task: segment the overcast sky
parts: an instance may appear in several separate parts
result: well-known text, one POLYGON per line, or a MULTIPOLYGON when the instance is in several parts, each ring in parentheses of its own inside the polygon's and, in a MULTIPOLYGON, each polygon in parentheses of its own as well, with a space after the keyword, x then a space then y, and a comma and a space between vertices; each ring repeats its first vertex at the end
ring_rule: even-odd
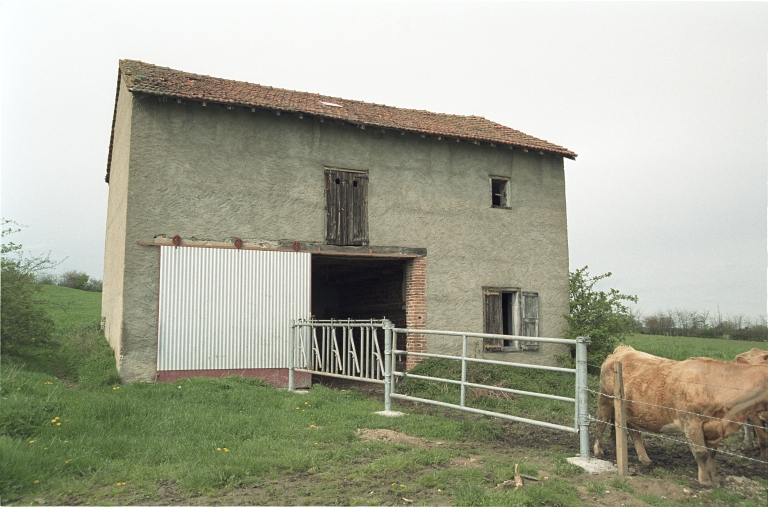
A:
POLYGON ((104 182, 119 59, 136 59, 181 70, 259 84, 444 113, 479 115, 575 151, 579 157, 565 162, 571 270, 588 264, 593 274, 613 271, 608 286, 639 296, 641 313, 680 308, 755 316, 766 315, 768 8, 766 3, 682 3, 358 2, 150 1, 110 2, 2 0, 1 11, 2 216, 29 226, 12 238, 33 253, 50 251, 54 259, 65 259, 58 271, 77 269, 102 279, 108 185, 104 182))

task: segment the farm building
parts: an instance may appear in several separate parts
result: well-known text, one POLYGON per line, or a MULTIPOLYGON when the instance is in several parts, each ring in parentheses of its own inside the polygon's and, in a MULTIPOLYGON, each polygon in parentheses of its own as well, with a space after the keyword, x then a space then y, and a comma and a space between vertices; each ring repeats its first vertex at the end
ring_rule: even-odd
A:
MULTIPOLYGON (((396 326, 529 336, 561 337, 569 304, 569 285, 564 158, 575 159, 575 152, 479 117, 431 113, 276 88, 188 73, 132 60, 120 60, 106 179, 109 189, 102 313, 102 324, 124 382, 170 380, 187 376, 237 374, 261 376, 280 386, 286 382, 292 319, 390 319, 396 326)), ((487 339, 474 350, 477 355, 540 364, 552 364, 557 345, 487 339)), ((413 351, 447 352, 458 347, 453 341, 415 335, 402 345, 413 351)))

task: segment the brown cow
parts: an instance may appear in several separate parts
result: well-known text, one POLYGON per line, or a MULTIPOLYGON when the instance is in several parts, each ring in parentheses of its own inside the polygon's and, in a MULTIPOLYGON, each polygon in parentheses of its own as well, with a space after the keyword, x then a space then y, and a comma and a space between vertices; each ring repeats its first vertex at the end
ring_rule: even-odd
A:
POLYGON ((768 410, 768 365, 754 365, 718 361, 707 358, 694 358, 683 361, 675 361, 654 356, 623 345, 618 347, 603 363, 601 370, 598 422, 594 450, 596 456, 602 455, 602 437, 606 424, 614 419, 614 403, 612 398, 614 391, 614 363, 619 360, 623 364, 627 422, 640 462, 645 465, 651 464, 643 444, 641 431, 656 433, 672 433, 681 432, 685 434, 698 465, 698 480, 703 485, 719 485, 714 461, 716 445, 723 439, 737 431, 751 413, 768 410))
MULTIPOLYGON (((748 419, 750 425, 745 425, 745 443, 749 449, 754 449, 752 438, 753 429, 756 434, 760 450, 760 457, 763 459, 768 459, 768 431, 765 426, 768 422, 768 412, 764 412, 759 414, 751 414, 748 419)), ((763 364, 768 363, 768 351, 754 348, 749 351, 738 355, 734 360, 737 363, 752 364, 763 364)))

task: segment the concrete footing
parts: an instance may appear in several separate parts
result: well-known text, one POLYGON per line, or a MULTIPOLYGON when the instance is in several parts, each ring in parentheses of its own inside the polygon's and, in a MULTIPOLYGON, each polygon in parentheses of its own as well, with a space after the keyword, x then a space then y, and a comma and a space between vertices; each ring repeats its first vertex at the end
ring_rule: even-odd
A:
POLYGON ((617 473, 618 471, 617 467, 611 462, 594 458, 585 459, 580 457, 567 458, 567 462, 582 468, 588 473, 596 474, 604 472, 612 472, 617 473))
POLYGON ((380 412, 376 412, 376 414, 381 415, 387 417, 399 417, 405 415, 401 412, 395 411, 378 411, 380 412))

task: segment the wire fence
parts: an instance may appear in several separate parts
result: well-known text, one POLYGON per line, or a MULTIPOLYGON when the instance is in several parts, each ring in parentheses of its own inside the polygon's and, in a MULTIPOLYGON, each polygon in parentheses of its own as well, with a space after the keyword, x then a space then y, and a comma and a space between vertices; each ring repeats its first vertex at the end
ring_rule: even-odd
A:
MULTIPOLYGON (((752 424, 746 421, 736 421, 710 415, 683 410, 679 408, 665 406, 645 401, 635 400, 627 398, 622 398, 586 388, 589 393, 615 400, 619 399, 629 403, 645 405, 703 418, 711 419, 738 424, 750 428, 764 428, 764 426, 752 424)), ((768 464, 766 460, 753 458, 745 455, 693 443, 687 440, 683 440, 676 438, 651 432, 623 426, 617 426, 617 428, 650 436, 687 445, 691 447, 695 447, 722 454, 726 454, 746 460, 762 464, 768 464)), ((715 388, 730 389, 745 392, 760 393, 763 391, 738 388, 706 383, 688 381, 677 379, 671 379, 677 382, 705 386, 715 388)), ((625 369, 622 373, 623 376, 631 376, 640 377, 643 375, 628 373, 625 369)), ((605 422, 610 424, 610 421, 601 421, 590 416, 590 420, 596 422, 605 422)), ((588 366, 600 368, 590 363, 588 366)))
MULTIPOLYGON (((623 426, 616 426, 619 428, 624 429, 630 432, 637 432, 642 434, 685 444, 694 447, 701 448, 707 450, 730 455, 764 464, 768 463, 766 460, 752 458, 747 456, 726 451, 721 449, 713 448, 693 443, 686 440, 682 440, 666 436, 656 433, 640 430, 623 426)), ((629 403, 635 403, 649 405, 675 411, 694 415, 698 417, 705 417, 730 422, 734 422, 746 426, 756 426, 747 423, 743 423, 692 412, 688 412, 682 410, 624 398, 613 396, 589 389, 586 391, 598 395, 604 396, 611 399, 621 399, 629 403)), ((605 422, 592 417, 589 420, 597 422, 605 422)))

